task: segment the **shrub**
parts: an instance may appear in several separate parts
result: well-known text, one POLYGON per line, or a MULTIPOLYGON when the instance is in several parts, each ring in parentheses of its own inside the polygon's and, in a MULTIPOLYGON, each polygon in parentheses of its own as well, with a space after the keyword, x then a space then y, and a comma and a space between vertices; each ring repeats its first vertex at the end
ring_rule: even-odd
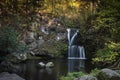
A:
POLYGON ((96 68, 92 70, 89 75, 96 76, 100 71, 100 70, 96 68))
POLYGON ((16 30, 12 27, 1 27, 0 30, 0 56, 4 56, 8 54, 10 54, 14 52, 19 53, 25 51, 26 47, 24 44, 20 43, 20 39, 18 31, 16 30))
POLYGON ((117 57, 120 56, 120 51, 119 53, 120 49, 120 43, 117 43, 111 42, 107 44, 106 44, 105 48, 101 49, 99 49, 96 53, 95 59, 94 57, 93 60, 95 62, 102 62, 111 63, 115 61, 116 61, 117 57))
POLYGON ((68 73, 67 76, 63 77, 65 76, 60 77, 60 80, 73 80, 74 78, 78 78, 84 75, 86 75, 82 72, 71 72, 73 73, 68 73))

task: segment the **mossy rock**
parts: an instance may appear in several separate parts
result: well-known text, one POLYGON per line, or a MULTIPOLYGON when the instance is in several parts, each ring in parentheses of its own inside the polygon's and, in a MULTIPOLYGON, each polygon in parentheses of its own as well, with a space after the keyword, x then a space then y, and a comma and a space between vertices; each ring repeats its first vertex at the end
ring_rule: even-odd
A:
POLYGON ((116 72, 112 70, 108 69, 102 69, 97 75, 98 80, 120 80, 120 74, 119 74, 116 72))

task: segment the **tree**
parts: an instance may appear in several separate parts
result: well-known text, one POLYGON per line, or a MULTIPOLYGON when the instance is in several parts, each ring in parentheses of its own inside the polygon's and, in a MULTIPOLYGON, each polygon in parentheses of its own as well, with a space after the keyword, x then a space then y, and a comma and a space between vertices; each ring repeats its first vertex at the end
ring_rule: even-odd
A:
MULTIPOLYGON (((118 48, 120 43, 120 37, 119 39, 120 33, 119 34, 120 28, 120 23, 119 18, 120 20, 120 14, 119 7, 120 5, 119 0, 100 0, 99 8, 98 9, 98 13, 94 16, 96 17, 94 21, 93 19, 93 25, 98 34, 96 35, 98 35, 100 39, 102 38, 103 40, 98 40, 101 41, 103 44, 103 46, 98 48, 101 48, 97 50, 99 51, 96 52, 96 58, 94 58, 94 61, 102 62, 106 64, 113 62, 114 62, 114 63, 119 61, 119 58, 118 57, 120 56, 119 51, 120 49, 118 48)), ((120 63, 116 63, 119 65, 120 67, 120 63)))

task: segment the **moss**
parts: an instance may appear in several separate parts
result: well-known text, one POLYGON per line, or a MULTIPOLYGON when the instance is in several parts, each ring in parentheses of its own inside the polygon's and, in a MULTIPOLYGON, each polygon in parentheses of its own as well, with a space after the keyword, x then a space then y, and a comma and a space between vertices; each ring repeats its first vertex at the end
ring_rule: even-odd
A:
POLYGON ((42 51, 43 51, 47 53, 55 56, 56 57, 62 57, 65 53, 66 55, 67 49, 67 44, 61 41, 62 42, 58 41, 55 41, 55 42, 43 44, 42 51))

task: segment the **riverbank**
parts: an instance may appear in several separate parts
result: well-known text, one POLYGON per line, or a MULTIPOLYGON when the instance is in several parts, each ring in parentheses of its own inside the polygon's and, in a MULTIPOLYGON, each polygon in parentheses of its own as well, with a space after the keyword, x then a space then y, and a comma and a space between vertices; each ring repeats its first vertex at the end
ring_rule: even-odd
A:
POLYGON ((120 70, 113 70, 106 68, 100 70, 96 69, 93 70, 88 74, 82 72, 78 72, 68 73, 67 76, 63 76, 59 79, 62 80, 120 80, 120 70))

